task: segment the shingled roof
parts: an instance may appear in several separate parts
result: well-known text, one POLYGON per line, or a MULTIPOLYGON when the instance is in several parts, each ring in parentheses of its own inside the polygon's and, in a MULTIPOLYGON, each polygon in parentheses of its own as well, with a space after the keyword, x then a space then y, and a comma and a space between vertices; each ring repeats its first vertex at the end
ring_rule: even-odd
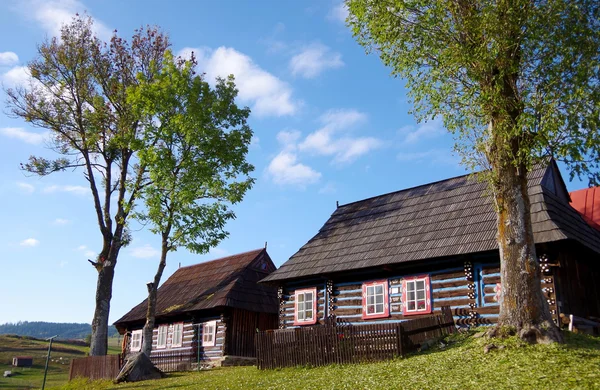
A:
MULTIPOLYGON (((180 268, 160 286, 158 290, 156 318, 176 315, 189 312, 220 307, 229 307, 243 309, 257 312, 278 313, 278 303, 275 289, 269 286, 256 284, 276 268, 265 249, 259 249, 190 266, 180 268)), ((145 299, 115 323, 116 327, 125 323, 145 320, 147 304, 145 299)))
MULTIPOLYGON (((338 207, 317 234, 276 271, 269 275, 263 282, 274 282, 378 266, 401 263, 494 250, 498 248, 496 240, 497 229, 495 213, 485 183, 477 180, 472 176, 466 175, 391 193, 344 205, 338 207)), ((569 205, 568 193, 555 163, 551 160, 548 165, 534 169, 528 175, 532 218, 535 242, 540 243, 574 239, 600 254, 600 233, 585 223, 580 214, 569 205)))

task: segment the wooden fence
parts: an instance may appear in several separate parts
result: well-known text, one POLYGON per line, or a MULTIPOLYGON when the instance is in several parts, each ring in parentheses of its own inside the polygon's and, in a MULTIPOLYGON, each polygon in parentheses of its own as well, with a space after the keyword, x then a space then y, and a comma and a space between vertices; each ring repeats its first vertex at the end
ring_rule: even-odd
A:
POLYGON ((79 377, 88 378, 92 380, 103 379, 115 379, 119 373, 123 363, 123 356, 120 354, 116 355, 94 356, 71 359, 69 374, 69 380, 79 377))
POLYGON ((443 307, 441 314, 397 323, 354 325, 318 325, 313 327, 263 331, 258 332, 256 340, 257 360, 258 369, 268 369, 297 366, 321 366, 335 363, 340 364, 382 360, 389 359, 415 349, 424 341, 451 333, 456 331, 450 307, 443 307))
POLYGON ((153 351, 151 355, 150 359, 155 366, 163 372, 186 371, 191 370, 193 363, 196 363, 197 359, 197 354, 192 350, 187 351, 161 351, 159 352, 153 351))

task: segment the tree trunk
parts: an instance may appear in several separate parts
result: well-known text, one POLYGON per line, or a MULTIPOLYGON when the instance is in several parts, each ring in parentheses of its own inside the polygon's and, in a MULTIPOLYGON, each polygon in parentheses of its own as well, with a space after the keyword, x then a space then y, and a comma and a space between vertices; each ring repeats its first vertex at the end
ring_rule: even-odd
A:
POLYGON ((493 188, 496 205, 498 233, 497 238, 500 252, 501 286, 502 290, 498 328, 506 326, 516 329, 520 337, 530 342, 562 342, 562 335, 552 320, 547 302, 541 290, 540 272, 536 252, 530 213, 530 204, 527 185, 527 171, 525 166, 515 167, 512 163, 504 161, 494 166, 497 179, 493 188))
POLYGON ((163 237, 161 252, 161 256, 158 268, 154 278, 153 282, 147 284, 148 292, 146 322, 143 328, 142 348, 142 352, 150 358, 152 348, 152 342, 153 330, 155 326, 155 320, 157 296, 157 290, 166 264, 168 249, 168 244, 167 239, 163 237))
POLYGON ((96 303, 92 325, 92 334, 90 346, 90 356, 102 356, 107 354, 108 346, 108 326, 110 307, 110 303, 112 296, 112 288, 114 275, 114 271, 118 254, 120 248, 115 244, 115 240, 113 239, 106 257, 103 256, 104 250, 100 255, 98 261, 98 274, 96 294, 96 303))

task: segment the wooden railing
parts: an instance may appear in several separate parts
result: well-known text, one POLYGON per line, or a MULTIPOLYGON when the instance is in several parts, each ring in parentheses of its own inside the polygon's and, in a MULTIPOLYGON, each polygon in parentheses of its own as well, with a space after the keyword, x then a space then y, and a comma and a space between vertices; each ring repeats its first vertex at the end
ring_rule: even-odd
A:
POLYGON ((121 354, 116 355, 93 356, 82 358, 76 358, 71 360, 69 374, 69 381, 77 377, 88 378, 92 380, 103 379, 115 379, 119 373, 123 363, 123 358, 121 354))
POLYGON ((193 363, 196 363, 197 357, 193 350, 186 351, 161 351, 159 352, 153 351, 150 357, 150 359, 155 366, 163 372, 186 371, 190 370, 193 363))
POLYGON ((441 313, 427 317, 397 323, 354 325, 324 324, 311 327, 262 331, 258 332, 256 340, 257 362, 258 369, 268 369, 297 366, 320 366, 337 363, 337 364, 384 360, 403 355, 408 351, 418 348, 424 341, 452 333, 456 331, 450 307, 443 307, 441 313))

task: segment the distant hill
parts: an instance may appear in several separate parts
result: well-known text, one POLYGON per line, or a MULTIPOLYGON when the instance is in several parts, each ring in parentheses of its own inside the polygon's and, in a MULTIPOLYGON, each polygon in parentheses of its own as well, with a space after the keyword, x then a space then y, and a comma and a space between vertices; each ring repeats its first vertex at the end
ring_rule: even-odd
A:
MULTIPOLYGON (((23 336, 29 336, 37 338, 46 338, 58 335, 60 339, 85 339, 86 335, 91 334, 91 325, 83 323, 58 323, 35 321, 36 322, 21 321, 14 323, 0 324, 0 334, 11 334, 23 336)), ((115 326, 109 326, 108 333, 109 337, 113 336, 117 334, 115 326)))

